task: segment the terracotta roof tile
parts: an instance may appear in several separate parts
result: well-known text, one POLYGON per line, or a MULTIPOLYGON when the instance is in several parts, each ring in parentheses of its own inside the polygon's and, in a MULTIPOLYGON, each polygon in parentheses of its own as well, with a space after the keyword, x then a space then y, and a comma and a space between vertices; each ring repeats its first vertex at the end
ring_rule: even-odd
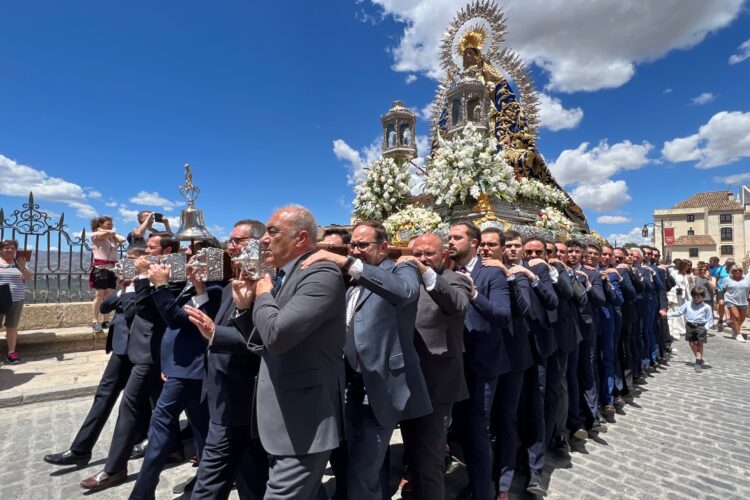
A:
POLYGON ((717 192, 704 192, 695 194, 673 206, 674 209, 694 208, 708 208, 709 211, 742 211, 742 205, 737 201, 730 200, 731 192, 723 191, 717 192))
POLYGON ((713 238, 709 235, 695 235, 691 236, 681 236, 676 239, 672 246, 715 246, 716 244, 713 238))

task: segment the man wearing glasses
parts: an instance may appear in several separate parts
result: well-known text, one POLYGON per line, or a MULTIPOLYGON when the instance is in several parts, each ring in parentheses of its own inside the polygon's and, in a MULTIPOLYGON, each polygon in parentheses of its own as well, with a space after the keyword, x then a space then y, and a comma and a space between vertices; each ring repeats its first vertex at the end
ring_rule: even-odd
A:
POLYGON ((430 414, 433 410, 414 344, 414 329, 422 280, 415 262, 396 263, 388 258, 388 235, 383 225, 376 221, 364 221, 355 226, 351 236, 349 256, 342 256, 323 250, 316 252, 303 263, 303 269, 319 261, 331 261, 355 281, 356 285, 349 289, 346 300, 346 337, 344 352, 347 377, 346 386, 346 418, 350 432, 347 438, 349 456, 348 499, 380 499, 388 492, 388 466, 385 462, 386 454, 393 431, 399 421, 417 418, 430 414))
MULTIPOLYGON (((267 455, 257 437, 252 437, 251 426, 252 402, 254 394, 252 382, 258 374, 261 358, 246 348, 246 340, 233 322, 237 310, 232 295, 232 282, 223 289, 220 306, 215 318, 215 330, 223 332, 224 339, 235 339, 235 349, 216 349, 211 342, 206 357, 202 397, 207 401, 210 419, 207 436, 192 495, 192 499, 227 498, 235 482, 241 498, 263 498, 268 474, 267 455)), ((236 222, 226 243, 226 252, 230 258, 238 257, 251 239, 261 239, 266 227, 259 221, 246 219, 236 222)), ((198 310, 188 310, 192 319, 199 327, 204 324, 209 325, 210 317, 205 316, 198 310)), ((210 329, 201 333, 209 333, 210 329)))

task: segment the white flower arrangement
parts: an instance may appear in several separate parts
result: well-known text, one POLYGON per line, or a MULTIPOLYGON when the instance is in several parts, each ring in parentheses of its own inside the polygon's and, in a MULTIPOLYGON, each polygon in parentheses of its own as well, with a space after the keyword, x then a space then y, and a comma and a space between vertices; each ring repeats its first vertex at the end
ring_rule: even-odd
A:
POLYGON ((425 192, 435 197, 435 204, 451 206, 459 202, 464 203, 469 199, 478 200, 482 193, 511 203, 515 198, 517 186, 513 168, 506 162, 502 152, 497 152, 497 143, 494 137, 487 137, 470 123, 464 129, 462 133, 448 141, 442 142, 430 166, 425 182, 425 192))
POLYGON ((517 195, 521 198, 532 201, 537 201, 546 203, 553 206, 564 206, 568 204, 568 199, 564 192, 552 186, 546 184, 536 179, 523 177, 518 180, 517 195))
POLYGON ((355 189, 357 194, 353 202, 353 210, 355 219, 369 219, 382 220, 402 207, 410 193, 409 182, 410 174, 406 163, 400 165, 390 158, 380 158, 373 161, 367 169, 367 178, 358 184, 355 189))
POLYGON ((391 238, 395 244, 401 243, 405 244, 413 237, 423 233, 435 233, 442 237, 447 236, 449 228, 448 224, 441 219, 440 215, 428 208, 425 208, 414 205, 407 205, 405 208, 389 216, 383 223, 391 238))
POLYGON ((560 231, 568 233, 571 233, 575 227, 573 222, 564 215, 561 211, 556 208, 548 206, 539 212, 539 220, 536 221, 535 226, 553 231, 560 231))

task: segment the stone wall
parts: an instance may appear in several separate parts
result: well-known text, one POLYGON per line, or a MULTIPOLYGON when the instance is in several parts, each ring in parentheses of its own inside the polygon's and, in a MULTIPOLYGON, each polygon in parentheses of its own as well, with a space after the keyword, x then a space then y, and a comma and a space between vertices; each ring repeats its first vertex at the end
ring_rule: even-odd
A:
POLYGON ((92 302, 79 302, 72 303, 29 304, 24 305, 23 312, 20 320, 19 331, 31 330, 65 328, 78 327, 92 324, 92 302))

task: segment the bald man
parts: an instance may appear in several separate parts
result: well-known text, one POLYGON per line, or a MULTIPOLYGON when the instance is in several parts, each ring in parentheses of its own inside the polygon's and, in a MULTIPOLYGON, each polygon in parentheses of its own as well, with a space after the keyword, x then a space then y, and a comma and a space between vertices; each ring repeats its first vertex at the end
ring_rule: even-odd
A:
POLYGON ((412 498, 428 500, 445 498, 444 477, 443 472, 447 429, 453 403, 466 399, 468 395, 463 368, 463 341, 464 319, 471 299, 473 286, 469 278, 444 267, 447 251, 439 237, 433 234, 423 234, 413 240, 412 255, 401 257, 398 262, 411 262, 416 265, 422 277, 423 286, 420 291, 415 328, 414 342, 426 382, 433 409, 431 414, 401 422, 401 429, 404 442, 405 454, 413 490, 412 498))

